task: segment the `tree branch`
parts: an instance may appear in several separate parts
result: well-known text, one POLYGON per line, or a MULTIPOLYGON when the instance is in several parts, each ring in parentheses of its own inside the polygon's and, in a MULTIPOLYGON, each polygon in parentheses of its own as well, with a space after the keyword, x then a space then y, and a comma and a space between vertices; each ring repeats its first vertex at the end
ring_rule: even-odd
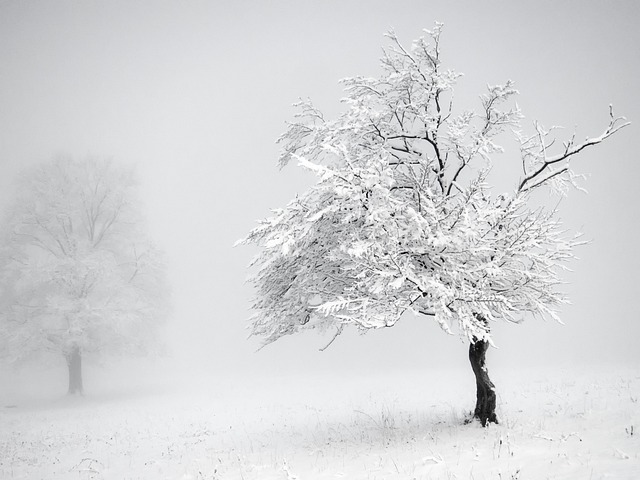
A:
POLYGON ((572 157, 587 148, 600 143, 620 130, 630 124, 625 117, 614 117, 612 106, 610 106, 610 122, 607 128, 600 136, 592 138, 587 138, 584 142, 577 146, 573 146, 573 139, 566 143, 564 152, 560 154, 547 158, 546 147, 544 144, 544 137, 550 132, 539 132, 541 153, 540 154, 542 162, 534 171, 524 176, 518 187, 518 192, 522 192, 530 190, 544 184, 553 178, 564 172, 568 171, 568 163, 572 157), (542 175, 549 171, 550 167, 561 162, 566 162, 566 166, 547 175, 542 175))

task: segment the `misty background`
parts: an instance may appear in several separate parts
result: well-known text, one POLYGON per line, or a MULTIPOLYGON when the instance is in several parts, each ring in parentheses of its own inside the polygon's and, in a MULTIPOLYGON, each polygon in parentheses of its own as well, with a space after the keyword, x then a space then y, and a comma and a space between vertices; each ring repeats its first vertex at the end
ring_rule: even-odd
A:
MULTIPOLYGON (((458 109, 476 108, 487 85, 514 80, 521 94, 517 100, 527 120, 566 127, 560 138, 568 139, 576 127, 577 139, 599 135, 608 124, 609 105, 634 123, 603 144, 583 152, 573 163, 576 172, 590 175, 584 183, 589 195, 574 190, 561 204, 561 216, 569 231, 582 231, 591 242, 577 251, 580 259, 565 276, 572 304, 561 309, 564 326, 528 318, 524 325, 496 324, 493 328, 497 348, 489 352, 488 361, 492 373, 504 368, 537 365, 640 365, 638 288, 640 215, 637 188, 640 171, 635 140, 640 122, 640 95, 636 86, 640 73, 640 4, 634 1, 436 2, 244 1, 0 0, 0 207, 3 211, 12 198, 12 184, 21 168, 61 155, 111 157, 117 163, 135 166, 152 239, 166 252, 175 308, 165 333, 171 363, 179 370, 205 372, 323 372, 468 368, 467 344, 442 332, 430 317, 407 317, 394 328, 365 334, 347 331, 325 352, 317 351, 331 339, 312 334, 285 338, 256 353, 260 339, 247 339, 246 325, 253 293, 246 281, 248 263, 257 252, 249 247, 233 247, 256 223, 310 185, 311 176, 292 165, 280 172, 277 167, 277 139, 294 113, 291 103, 308 96, 331 118, 341 111, 341 78, 357 75, 376 76, 385 32, 393 28, 406 46, 436 21, 445 23, 441 48, 445 66, 464 73, 455 92, 458 109)), ((498 189, 512 189, 518 179, 518 152, 512 149, 495 161, 494 178, 498 189)))

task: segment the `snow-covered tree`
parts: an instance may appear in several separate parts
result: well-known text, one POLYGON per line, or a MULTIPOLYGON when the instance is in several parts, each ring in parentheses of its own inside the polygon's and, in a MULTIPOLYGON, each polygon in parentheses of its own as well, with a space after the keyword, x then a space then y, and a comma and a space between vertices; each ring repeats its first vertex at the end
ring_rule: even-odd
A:
POLYGON ((65 355, 69 370, 69 393, 82 393, 81 357, 83 353, 142 353, 154 350, 157 343, 157 330, 168 314, 167 285, 161 253, 147 237, 136 197, 136 183, 132 172, 118 167, 110 161, 98 159, 79 160, 60 158, 24 172, 20 179, 16 200, 7 213, 2 231, 0 254, 0 348, 5 361, 18 362, 35 355, 50 354, 65 355))
POLYGON ((527 314, 558 319, 556 308, 567 301, 558 287, 561 282, 560 273, 580 242, 578 236, 568 236, 559 222, 556 208, 544 208, 544 202, 532 202, 532 194, 545 187, 563 193, 577 182, 569 164, 584 148, 600 143, 627 124, 611 114, 609 124, 600 136, 577 143, 574 137, 559 145, 553 139, 555 131, 534 122, 529 134, 522 125, 523 116, 514 99, 518 92, 511 81, 487 88, 476 110, 458 111, 454 106, 453 88, 460 75, 441 64, 440 37, 442 25, 438 24, 406 49, 393 32, 387 33, 390 43, 381 60, 382 74, 377 78, 356 77, 343 79, 345 112, 330 121, 309 101, 298 102, 299 112, 279 141, 283 148, 279 161, 281 168, 293 161, 317 175, 317 183, 255 227, 242 242, 263 247, 251 266, 255 271, 251 278, 256 294, 250 327, 253 334, 263 337, 265 344, 306 329, 334 329, 336 338, 348 324, 363 330, 394 326, 407 312, 433 317, 446 333, 457 333, 470 342, 469 355, 477 381, 477 400, 474 416, 484 424, 495 421, 495 389, 485 366, 485 353, 491 342, 490 325, 496 321, 518 322, 527 314), (497 142, 507 139, 512 133, 520 152, 521 175, 509 193, 494 195, 488 183, 494 155, 504 150, 497 142))

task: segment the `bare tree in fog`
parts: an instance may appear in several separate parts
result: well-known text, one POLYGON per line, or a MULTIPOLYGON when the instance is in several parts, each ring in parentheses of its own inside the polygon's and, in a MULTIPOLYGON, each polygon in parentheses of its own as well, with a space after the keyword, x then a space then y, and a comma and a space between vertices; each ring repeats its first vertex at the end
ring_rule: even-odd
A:
POLYGON ((523 115, 513 100, 517 93, 512 82, 489 87, 476 111, 453 112, 453 88, 460 75, 442 66, 440 47, 440 24, 406 49, 392 32, 388 34, 391 44, 384 52, 380 78, 355 77, 344 80, 346 112, 330 121, 309 101, 299 102, 300 113, 279 140, 282 146, 281 167, 293 161, 317 175, 317 184, 255 227, 243 242, 260 245, 263 251, 252 264, 256 271, 252 279, 257 292, 251 324, 252 334, 264 337, 265 344, 305 329, 334 329, 337 337, 348 324, 363 330, 394 326, 406 312, 432 317, 448 333, 456 332, 470 342, 469 357, 475 374, 477 399, 474 415, 483 425, 497 421, 495 389, 485 365, 485 353, 491 342, 490 323, 500 320, 519 322, 523 313, 558 319, 555 308, 567 301, 559 289, 560 273, 580 242, 576 236, 567 236, 559 222, 556 208, 547 208, 533 196, 547 187, 562 194, 577 183, 569 161, 585 148, 600 143, 627 124, 612 114, 602 135, 577 143, 573 137, 563 143, 553 141, 554 131, 535 123, 527 134, 521 126, 523 115), (520 152, 521 175, 510 192, 495 196, 488 185, 493 156, 503 150, 496 142, 507 137, 512 132, 520 152))
POLYGON ((81 361, 83 353, 143 353, 154 349, 157 328, 166 316, 168 304, 165 274, 161 254, 147 237, 136 197, 136 184, 132 172, 119 168, 110 161, 95 159, 79 160, 60 158, 24 172, 21 178, 16 200, 6 216, 2 233, 0 284, 0 346, 5 360, 15 362, 37 355, 54 353, 66 357, 69 373, 69 393, 83 393, 81 361))

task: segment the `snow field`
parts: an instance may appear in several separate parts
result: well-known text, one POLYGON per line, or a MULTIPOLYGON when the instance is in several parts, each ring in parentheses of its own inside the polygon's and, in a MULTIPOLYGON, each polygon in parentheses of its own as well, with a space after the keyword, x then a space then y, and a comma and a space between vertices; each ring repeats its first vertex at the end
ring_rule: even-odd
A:
POLYGON ((640 442, 637 431, 640 421, 640 370, 627 368, 593 373, 525 371, 503 374, 494 366, 493 376, 498 388, 501 424, 484 429, 477 424, 462 424, 475 399, 471 372, 413 372, 334 376, 326 374, 233 378, 211 377, 197 387, 182 385, 182 393, 162 391, 132 393, 122 389, 98 389, 82 398, 35 399, 5 398, 0 415, 0 479, 212 479, 520 479, 635 479, 640 477, 640 442))

